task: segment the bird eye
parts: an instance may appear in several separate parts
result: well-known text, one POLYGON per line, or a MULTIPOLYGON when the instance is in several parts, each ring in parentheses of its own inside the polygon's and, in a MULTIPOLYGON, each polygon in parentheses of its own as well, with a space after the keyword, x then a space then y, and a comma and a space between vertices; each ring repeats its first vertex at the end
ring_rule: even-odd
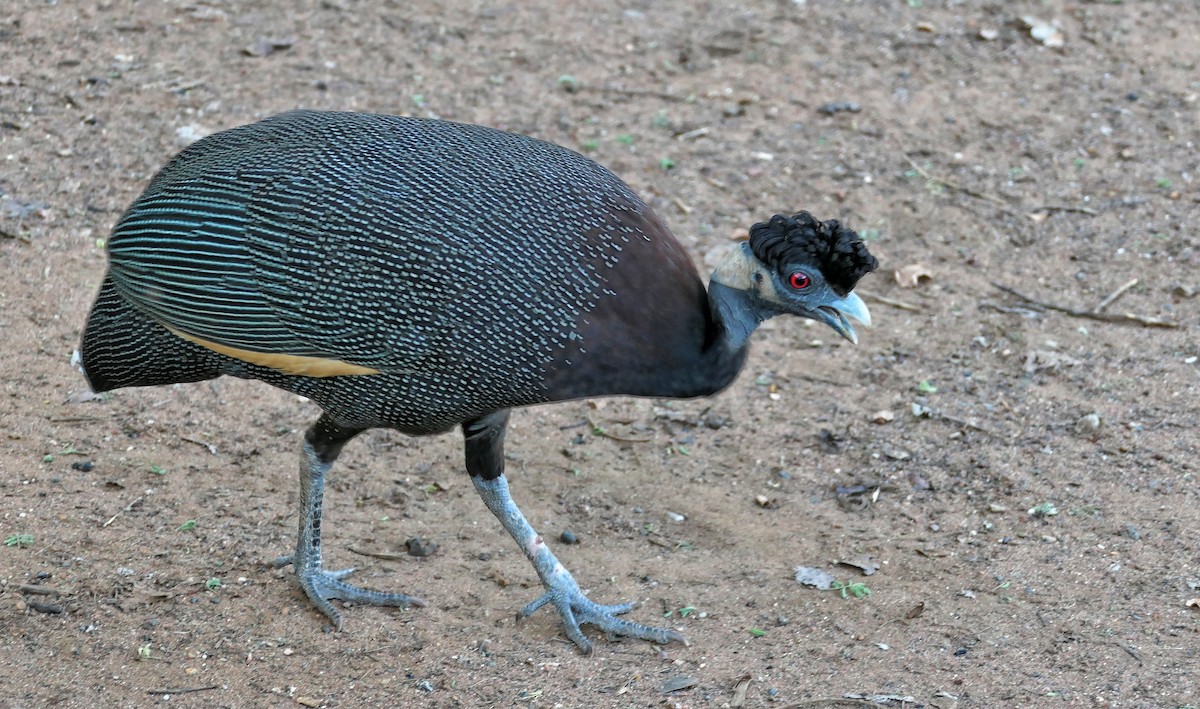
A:
POLYGON ((800 290, 806 289, 810 285, 811 281, 809 276, 802 272, 795 272, 790 275, 789 280, 789 284, 793 289, 800 290))

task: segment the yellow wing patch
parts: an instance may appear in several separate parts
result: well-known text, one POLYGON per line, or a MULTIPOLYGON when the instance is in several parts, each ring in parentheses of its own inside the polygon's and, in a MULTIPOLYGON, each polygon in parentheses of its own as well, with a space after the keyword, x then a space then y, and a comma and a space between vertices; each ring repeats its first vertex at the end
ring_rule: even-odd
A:
POLYGON ((317 357, 276 353, 257 352, 215 343, 172 328, 166 327, 169 331, 178 336, 212 351, 249 363, 274 369, 288 375, 315 377, 319 378, 338 376, 379 374, 379 370, 338 360, 317 357))

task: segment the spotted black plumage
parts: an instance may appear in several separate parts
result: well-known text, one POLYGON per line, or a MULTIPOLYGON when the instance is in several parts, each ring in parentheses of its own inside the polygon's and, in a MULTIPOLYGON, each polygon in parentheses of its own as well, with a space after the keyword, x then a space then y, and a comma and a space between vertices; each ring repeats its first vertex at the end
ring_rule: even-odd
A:
POLYGON ((504 471, 503 437, 512 407, 604 394, 690 398, 715 393, 730 383, 745 363, 749 335, 762 320, 784 312, 819 319, 856 342, 852 320, 869 325, 869 312, 850 288, 876 264, 850 231, 805 215, 772 218, 717 269, 707 290, 686 253, 657 215, 611 172, 575 152, 535 139, 479 126, 382 115, 296 111, 201 139, 171 160, 121 218, 107 243, 109 268, 84 331, 80 363, 94 390, 197 381, 225 375, 262 380, 316 401, 325 412, 306 433, 301 461, 299 533, 295 551, 279 561, 294 565, 299 584, 311 601, 340 628, 341 615, 331 598, 377 605, 421 605, 419 598, 363 589, 341 580, 348 573, 323 569, 320 532, 325 477, 344 445, 365 429, 383 426, 416 435, 463 428, 467 470, 482 499, 530 559, 547 592, 521 613, 554 604, 570 638, 586 651, 590 646, 579 625, 662 642, 683 638, 676 632, 619 619, 631 605, 600 606, 587 598, 522 515, 509 494, 504 471), (788 284, 779 268, 798 261, 815 271, 803 288, 788 284))

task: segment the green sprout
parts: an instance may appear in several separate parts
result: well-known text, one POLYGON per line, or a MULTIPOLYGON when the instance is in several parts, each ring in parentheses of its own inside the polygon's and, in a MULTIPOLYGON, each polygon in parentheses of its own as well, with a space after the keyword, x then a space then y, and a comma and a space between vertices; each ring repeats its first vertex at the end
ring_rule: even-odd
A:
POLYGON ((830 590, 840 592, 841 597, 846 600, 851 594, 857 599, 862 599, 871 595, 871 591, 865 583, 859 582, 845 583, 841 581, 834 581, 830 590))
POLYGON ((1052 502, 1043 502, 1028 510, 1028 515, 1039 517, 1048 517, 1058 515, 1058 508, 1052 502))
POLYGON ((19 548, 32 546, 35 540, 34 536, 30 534, 23 534, 14 534, 7 537, 4 541, 4 545, 8 547, 14 547, 19 548))

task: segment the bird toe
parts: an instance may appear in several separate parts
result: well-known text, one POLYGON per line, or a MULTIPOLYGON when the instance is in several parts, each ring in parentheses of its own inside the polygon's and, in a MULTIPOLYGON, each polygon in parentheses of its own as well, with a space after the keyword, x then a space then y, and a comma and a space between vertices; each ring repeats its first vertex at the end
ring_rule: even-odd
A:
POLYGON ((309 568, 297 574, 297 580, 307 596, 317 609, 329 618, 337 630, 342 630, 342 614, 330 601, 334 599, 360 604, 393 607, 423 607, 427 605, 425 599, 400 593, 389 593, 362 588, 340 580, 354 571, 354 569, 331 571, 309 568))
POLYGON ((592 655, 592 645, 581 629, 582 625, 588 624, 597 627, 609 638, 628 637, 646 640, 661 644, 675 642, 688 643, 683 635, 673 630, 640 624, 617 617, 638 607, 636 602, 607 605, 598 604, 592 601, 578 588, 551 589, 517 613, 519 619, 525 618, 546 604, 552 604, 559 613, 567 636, 576 644, 585 655, 592 655))

